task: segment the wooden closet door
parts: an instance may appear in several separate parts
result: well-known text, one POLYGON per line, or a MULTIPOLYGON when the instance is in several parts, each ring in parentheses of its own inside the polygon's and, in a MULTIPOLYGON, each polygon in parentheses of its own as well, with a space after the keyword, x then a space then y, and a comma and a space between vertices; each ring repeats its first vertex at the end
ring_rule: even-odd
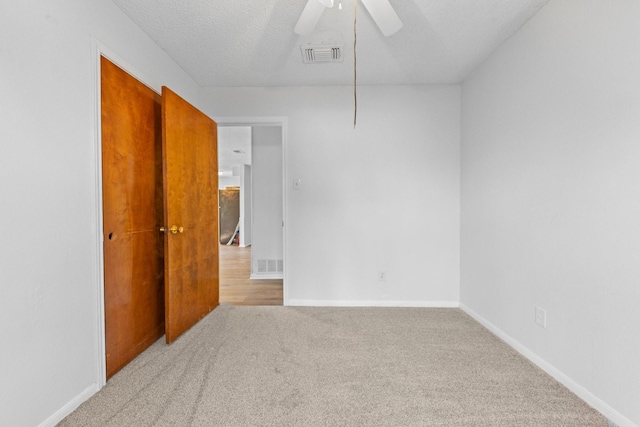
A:
POLYGON ((107 379, 164 334, 164 301, 163 238, 159 231, 163 218, 160 95, 103 57, 101 63, 102 170, 103 190, 105 334, 107 379))
POLYGON ((167 344, 172 342, 218 305, 219 300, 218 219, 217 129, 215 122, 167 88, 162 89, 162 115, 165 217, 165 224, 168 229, 165 238, 165 327, 167 344))

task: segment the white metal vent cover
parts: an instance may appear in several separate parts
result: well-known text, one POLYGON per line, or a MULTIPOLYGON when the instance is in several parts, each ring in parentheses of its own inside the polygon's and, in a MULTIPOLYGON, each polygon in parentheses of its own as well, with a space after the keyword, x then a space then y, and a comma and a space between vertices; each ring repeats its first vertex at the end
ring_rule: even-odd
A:
POLYGON ((257 273, 283 273, 283 260, 279 259, 257 259, 257 273))
POLYGON ((308 64, 313 63, 343 62, 343 45, 300 45, 304 63, 308 64))

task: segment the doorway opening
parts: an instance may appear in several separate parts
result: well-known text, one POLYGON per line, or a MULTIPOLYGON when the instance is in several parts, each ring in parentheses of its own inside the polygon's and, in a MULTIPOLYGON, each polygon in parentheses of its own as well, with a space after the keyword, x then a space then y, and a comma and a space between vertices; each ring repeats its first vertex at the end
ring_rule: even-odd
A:
POLYGON ((286 291, 285 278, 284 222, 284 148, 286 119, 282 118, 218 119, 218 157, 220 220, 220 302, 235 305, 284 305, 286 291))

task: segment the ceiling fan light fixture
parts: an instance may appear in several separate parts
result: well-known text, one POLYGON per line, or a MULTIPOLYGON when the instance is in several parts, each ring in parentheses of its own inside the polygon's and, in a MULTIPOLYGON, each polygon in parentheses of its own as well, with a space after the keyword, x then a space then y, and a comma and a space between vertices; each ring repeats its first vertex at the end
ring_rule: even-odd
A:
MULTIPOLYGON (((361 0, 365 7, 384 35, 389 36, 395 33, 401 29, 403 24, 388 0, 361 0)), ((312 33, 326 8, 333 8, 335 0, 308 0, 293 31, 300 35, 306 36, 312 33)), ((342 10, 342 1, 338 0, 338 7, 342 10)), ((354 0, 357 4, 358 0, 354 0)))
POLYGON ((399 17, 391 5, 388 0, 362 0, 362 2, 375 22, 378 26, 383 34, 388 37, 401 29, 403 24, 399 17))
POLYGON ((294 33, 305 36, 313 32, 326 7, 325 4, 329 4, 333 7, 333 0, 308 0, 308 1, 294 29, 294 33))

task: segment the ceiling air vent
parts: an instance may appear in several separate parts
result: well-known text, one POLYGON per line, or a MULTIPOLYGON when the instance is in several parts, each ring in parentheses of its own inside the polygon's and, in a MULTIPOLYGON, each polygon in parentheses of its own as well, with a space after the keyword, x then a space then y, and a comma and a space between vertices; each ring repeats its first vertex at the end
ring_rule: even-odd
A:
POLYGON ((339 62, 343 62, 343 48, 339 45, 302 45, 301 50, 304 63, 316 63, 339 62))

